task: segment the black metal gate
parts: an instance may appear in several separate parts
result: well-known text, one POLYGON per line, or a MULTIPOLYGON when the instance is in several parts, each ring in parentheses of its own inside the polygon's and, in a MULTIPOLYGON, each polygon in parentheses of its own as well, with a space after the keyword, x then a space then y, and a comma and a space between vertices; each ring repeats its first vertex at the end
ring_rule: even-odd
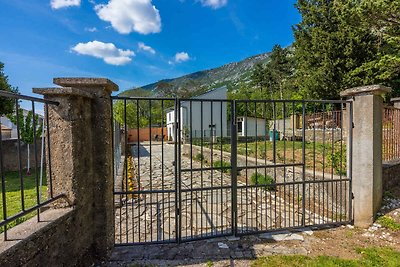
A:
POLYGON ((114 123, 115 171, 116 245, 125 245, 147 243, 181 242, 221 236, 252 234, 287 229, 352 223, 351 175, 352 123, 352 103, 347 101, 247 100, 229 100, 196 98, 190 99, 114 97, 114 118, 119 123, 114 123))

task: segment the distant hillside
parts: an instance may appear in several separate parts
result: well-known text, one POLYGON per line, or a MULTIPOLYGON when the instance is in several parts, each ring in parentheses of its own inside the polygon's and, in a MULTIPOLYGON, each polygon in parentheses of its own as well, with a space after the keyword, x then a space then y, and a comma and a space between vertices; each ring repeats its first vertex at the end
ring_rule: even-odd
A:
MULTIPOLYGON (((248 82, 253 67, 259 62, 264 62, 268 61, 270 53, 264 53, 250 57, 238 62, 230 63, 217 68, 197 72, 173 79, 167 79, 143 86, 141 88, 152 92, 153 95, 157 95, 160 91, 160 87, 166 85, 174 89, 187 88, 188 91, 204 92, 210 89, 226 85, 234 86, 241 82, 248 82)), ((132 89, 121 92, 121 95, 128 96, 136 95, 137 90, 132 89)))

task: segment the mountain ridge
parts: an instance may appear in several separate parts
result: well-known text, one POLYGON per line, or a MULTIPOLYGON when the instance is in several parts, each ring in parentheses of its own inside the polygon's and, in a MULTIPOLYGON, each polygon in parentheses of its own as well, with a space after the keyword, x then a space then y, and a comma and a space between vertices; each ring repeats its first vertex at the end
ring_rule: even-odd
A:
POLYGON ((229 85, 233 87, 237 86, 241 82, 248 83, 253 67, 258 63, 264 63, 268 61, 270 52, 267 52, 248 57, 240 61, 225 64, 219 67, 199 71, 174 78, 169 79, 165 79, 136 88, 129 89, 121 93, 120 95, 129 96, 135 96, 135 90, 139 88, 143 89, 147 91, 151 91, 153 95, 158 95, 160 90, 159 89, 160 85, 167 85, 176 90, 184 88, 189 91, 207 91, 211 89, 225 85, 229 85))

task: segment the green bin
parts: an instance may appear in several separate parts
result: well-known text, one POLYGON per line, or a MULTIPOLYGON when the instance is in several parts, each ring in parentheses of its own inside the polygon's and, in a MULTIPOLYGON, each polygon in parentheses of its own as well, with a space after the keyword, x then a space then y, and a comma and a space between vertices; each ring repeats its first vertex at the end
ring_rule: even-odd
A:
POLYGON ((270 141, 279 140, 280 136, 280 133, 279 132, 275 130, 274 132, 274 130, 270 130, 269 133, 269 139, 270 141))

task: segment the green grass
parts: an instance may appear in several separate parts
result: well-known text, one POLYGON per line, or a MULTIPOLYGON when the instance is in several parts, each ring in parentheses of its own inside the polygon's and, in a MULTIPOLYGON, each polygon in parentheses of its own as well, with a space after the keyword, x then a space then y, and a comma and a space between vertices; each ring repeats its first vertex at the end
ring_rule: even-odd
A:
POLYGON ((389 229, 393 231, 399 231, 400 229, 400 223, 395 222, 395 220, 391 218, 390 217, 385 215, 380 217, 376 220, 376 223, 380 224, 383 227, 389 229))
POLYGON ((289 256, 285 255, 281 255, 265 257, 258 259, 252 262, 252 266, 276 266, 283 267, 287 266, 294 267, 329 267, 333 266, 350 267, 359 267, 380 266, 391 267, 400 266, 400 252, 389 248, 364 248, 355 250, 362 256, 358 259, 352 260, 326 256, 313 257, 297 255, 293 255, 289 256))
MULTIPOLYGON (((223 161, 217 160, 219 161, 214 161, 213 163, 213 167, 218 168, 228 168, 230 167, 230 163, 225 161, 223 161)), ((222 169, 220 170, 224 173, 228 173, 230 171, 227 169, 222 169)))
MULTIPOLYGON (((22 211, 22 202, 20 177, 18 172, 6 172, 5 175, 6 199, 7 217, 10 217, 22 211)), ((34 169, 29 177, 24 171, 23 173, 25 209, 31 208, 37 204, 36 176, 34 169)), ((33 212, 18 219, 12 223, 8 224, 8 229, 34 216, 37 213, 33 212)), ((42 191, 42 200, 47 200, 47 186, 46 173, 44 173, 42 191)), ((0 186, 0 221, 4 220, 3 211, 3 192, 0 186)), ((38 169, 38 178, 40 174, 38 169)), ((0 232, 4 231, 1 228, 0 232)))
POLYGON ((261 173, 256 172, 252 174, 250 178, 252 186, 253 185, 266 185, 266 189, 270 191, 271 191, 275 190, 275 186, 271 185, 272 184, 274 183, 274 179, 270 176, 261 174, 261 173), (268 186, 269 185, 271 186, 268 186))

